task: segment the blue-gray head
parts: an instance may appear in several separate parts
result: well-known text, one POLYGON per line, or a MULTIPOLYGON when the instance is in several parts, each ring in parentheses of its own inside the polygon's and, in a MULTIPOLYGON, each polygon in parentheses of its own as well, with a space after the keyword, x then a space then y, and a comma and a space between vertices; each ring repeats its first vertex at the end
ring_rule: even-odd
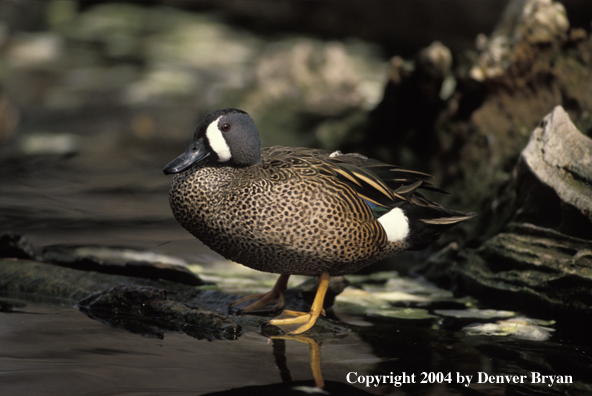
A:
POLYGON ((164 173, 168 174, 181 173, 193 165, 206 160, 221 165, 240 167, 254 166, 260 162, 260 142, 258 130, 252 118, 243 110, 229 108, 215 111, 209 114, 197 125, 192 143, 185 152, 165 166, 164 173))

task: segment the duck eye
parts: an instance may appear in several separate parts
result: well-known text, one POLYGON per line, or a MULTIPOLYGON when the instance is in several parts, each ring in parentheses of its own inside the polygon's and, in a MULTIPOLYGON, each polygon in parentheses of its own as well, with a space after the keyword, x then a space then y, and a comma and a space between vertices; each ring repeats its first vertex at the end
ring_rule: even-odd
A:
POLYGON ((222 130, 220 131, 227 132, 231 130, 231 125, 228 123, 226 123, 222 125, 220 129, 222 130))

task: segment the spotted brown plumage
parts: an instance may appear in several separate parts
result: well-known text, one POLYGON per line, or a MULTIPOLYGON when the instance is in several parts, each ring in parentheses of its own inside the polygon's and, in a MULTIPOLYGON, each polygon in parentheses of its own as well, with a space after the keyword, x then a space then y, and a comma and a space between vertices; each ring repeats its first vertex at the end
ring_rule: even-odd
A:
POLYGON ((419 189, 440 191, 429 182, 429 175, 403 169, 355 154, 345 154, 315 149, 287 147, 260 148, 258 131, 251 117, 240 109, 222 109, 207 115, 197 127, 189 149, 165 167, 165 173, 176 173, 170 188, 170 203, 174 216, 181 225, 213 250, 227 258, 257 270, 282 274, 275 288, 246 310, 257 308, 275 298, 279 299, 278 307, 283 305, 283 292, 289 275, 319 276, 320 282, 319 292, 310 314, 287 312, 287 318, 270 321, 295 335, 311 327, 322 310, 323 286, 331 276, 353 273, 374 262, 405 250, 422 248, 436 239, 445 229, 473 215, 449 209, 428 200, 419 193, 419 189))

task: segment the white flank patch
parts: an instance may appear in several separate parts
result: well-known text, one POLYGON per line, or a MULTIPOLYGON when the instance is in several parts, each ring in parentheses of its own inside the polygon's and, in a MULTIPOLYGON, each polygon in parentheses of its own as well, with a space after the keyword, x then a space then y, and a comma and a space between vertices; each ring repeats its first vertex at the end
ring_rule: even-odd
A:
POLYGON ((218 127, 218 122, 222 116, 221 116, 209 125, 206 131, 206 136, 212 149, 217 155, 219 159, 219 162, 225 162, 231 159, 231 153, 229 147, 224 138, 221 132, 218 127))
POLYGON ((407 236, 409 232, 409 228, 408 219, 400 208, 395 208, 379 218, 378 220, 386 231, 388 241, 392 242, 399 241, 403 239, 407 236))

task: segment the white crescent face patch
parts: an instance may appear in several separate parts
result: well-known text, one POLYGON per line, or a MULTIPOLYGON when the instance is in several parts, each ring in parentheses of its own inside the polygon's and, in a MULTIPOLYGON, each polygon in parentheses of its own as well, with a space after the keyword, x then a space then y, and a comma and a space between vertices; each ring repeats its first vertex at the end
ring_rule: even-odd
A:
POLYGON ((221 116, 210 124, 207 128, 206 133, 206 137, 213 151, 217 154, 219 162, 225 162, 231 159, 231 154, 230 149, 226 141, 218 127, 218 121, 224 116, 221 116))

